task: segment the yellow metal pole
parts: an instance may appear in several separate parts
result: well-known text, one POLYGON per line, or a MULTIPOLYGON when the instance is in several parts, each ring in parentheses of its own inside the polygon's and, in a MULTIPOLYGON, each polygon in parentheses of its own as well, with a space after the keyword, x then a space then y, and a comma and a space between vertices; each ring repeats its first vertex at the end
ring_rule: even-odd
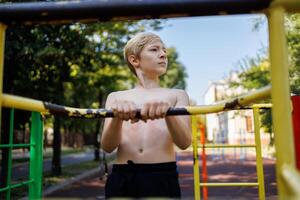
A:
POLYGON ((218 182, 220 183, 203 183, 199 184, 202 186, 211 187, 252 187, 260 185, 256 182, 228 182, 222 183, 218 182))
MULTIPOLYGON (((235 144, 237 145, 233 144, 234 145, 228 144, 207 144, 206 143, 205 148, 242 148, 240 147, 245 148, 253 148, 257 146, 254 144, 235 144)), ((204 145, 199 145, 198 148, 203 148, 204 145)))
MULTIPOLYGON (((255 101, 259 101, 260 100, 269 98, 271 91, 271 86, 266 86, 266 87, 253 91, 230 100, 228 100, 211 105, 197 106, 188 106, 184 108, 192 115, 200 114, 214 113, 228 110, 237 109, 241 106, 246 106, 255 101)), ((44 104, 45 102, 33 99, 7 94, 2 94, 2 107, 14 108, 23 110, 47 113, 48 111, 44 104)), ((74 112, 82 114, 86 114, 86 108, 84 109, 79 108, 75 108, 64 106, 66 110, 70 111, 71 113, 74 112)), ((269 104, 264 104, 263 106, 269 107, 269 104)))
POLYGON ((269 34, 270 51, 271 73, 271 79, 272 87, 271 94, 273 106, 272 113, 274 133, 275 133, 275 140, 276 156, 277 160, 276 165, 276 174, 278 189, 279 199, 282 200, 290 199, 291 194, 286 184, 284 184, 283 179, 280 175, 282 170, 283 165, 287 164, 295 167, 295 159, 293 133, 291 119, 291 108, 290 97, 289 80, 288 67, 287 46, 284 25, 284 16, 285 12, 283 8, 274 6, 270 8, 268 12, 269 34))
POLYGON ((231 100, 227 100, 220 102, 215 103, 217 104, 202 106, 196 106, 186 107, 189 113, 194 114, 203 114, 214 113, 223 111, 228 110, 232 110, 239 107, 240 106, 245 106, 264 99, 268 99, 270 96, 271 90, 271 86, 265 86, 265 87, 249 92, 248 93, 232 99, 231 100))
POLYGON ((194 180, 194 199, 196 200, 200 200, 200 187, 199 166, 198 148, 198 137, 197 130, 197 117, 198 116, 194 115, 192 117, 192 132, 193 140, 192 138, 193 152, 193 162, 194 180))
POLYGON ((285 184, 287 184, 291 190, 291 191, 294 195, 292 199, 299 200, 300 198, 300 189, 299 185, 300 181, 300 172, 294 166, 286 165, 282 167, 282 174, 284 181, 285 179, 285 184))
POLYGON ((291 13, 295 13, 300 12, 300 4, 299 0, 273 0, 272 2, 272 6, 280 6, 284 7, 287 12, 291 13))
POLYGON ((0 23, 0 126, 1 128, 2 112, 2 102, 3 86, 3 76, 4 60, 4 56, 5 40, 5 35, 6 25, 2 23, 0 23))
POLYGON ((258 179, 259 187, 258 186, 259 192, 259 199, 261 200, 265 200, 265 190, 264 179, 263 164, 261 147, 260 130, 259 112, 259 108, 258 107, 254 107, 253 109, 254 121, 255 141, 256 147, 256 167, 258 179))

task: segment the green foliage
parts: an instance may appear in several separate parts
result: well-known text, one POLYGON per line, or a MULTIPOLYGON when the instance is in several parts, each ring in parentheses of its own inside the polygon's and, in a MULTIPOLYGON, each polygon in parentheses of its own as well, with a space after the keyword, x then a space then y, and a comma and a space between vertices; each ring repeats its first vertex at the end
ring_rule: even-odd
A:
MULTIPOLYGON (((160 30, 164 22, 155 20, 111 22, 92 24, 81 24, 81 23, 57 25, 11 26, 7 29, 6 36, 5 62, 4 75, 4 92, 8 93, 52 102, 58 104, 83 108, 99 108, 104 107, 105 100, 108 94, 117 90, 124 90, 130 88, 134 85, 135 78, 123 60, 123 48, 128 39, 137 33, 143 31, 160 30)), ((53 146, 54 150, 52 166, 53 174, 60 174, 60 134, 65 132, 70 133, 95 134, 95 148, 100 148, 96 138, 101 128, 100 120, 71 119, 65 118, 61 120, 56 117, 46 119, 47 124, 54 128, 54 139, 53 146)), ((177 55, 176 51, 173 47, 169 52, 170 57, 169 61, 170 67, 169 73, 163 78, 162 82, 163 86, 172 87, 185 88, 185 75, 184 68, 177 60, 177 55)), ((29 112, 25 115, 16 115, 15 122, 17 127, 24 128, 29 119, 29 112)))
POLYGON ((249 90, 256 89, 266 86, 270 83, 270 68, 269 61, 265 59, 261 60, 260 61, 260 57, 255 59, 249 59, 246 67, 243 67, 243 71, 239 73, 239 79, 236 81, 231 83, 231 86, 241 86, 244 88, 249 90))
POLYGON ((291 92, 295 94, 300 94, 300 14, 295 14, 287 17, 287 22, 286 20, 287 28, 287 38, 289 54, 291 66, 290 67, 290 78, 291 92))
MULTIPOLYGON (((4 77, 5 81, 4 88, 5 92, 75 107, 90 107, 95 108, 104 107, 104 103, 107 95, 112 91, 128 89, 134 85, 135 79, 125 63, 123 59, 123 48, 128 39, 138 32, 161 29, 164 22, 155 20, 112 22, 92 24, 84 24, 78 23, 67 25, 44 25, 9 27, 6 34, 5 73, 4 77)), ((185 88, 185 81, 186 73, 183 65, 178 62, 178 56, 174 47, 168 50, 169 58, 169 68, 168 72, 162 79, 162 85, 165 87, 185 88)), ((87 122, 87 120, 76 120, 64 119, 64 127, 72 132, 92 133, 97 131, 96 126, 97 120, 87 122)), ((22 121, 28 120, 28 117, 22 121)))
MULTIPOLYGON (((295 94, 300 94, 300 14, 295 14, 287 16, 285 25, 287 30, 287 38, 289 54, 290 68, 290 82, 291 92, 295 94)), ((264 54, 255 59, 247 59, 245 63, 242 67, 242 71, 239 75, 239 80, 231 83, 231 86, 234 87, 241 86, 249 90, 253 89, 257 89, 267 85, 270 83, 270 72, 269 74, 270 67, 269 60, 267 59, 265 54, 264 54)), ((261 111, 261 121, 265 131, 271 134, 271 146, 274 141, 274 136, 272 132, 272 118, 270 109, 265 111, 261 111)), ((260 24, 262 24, 262 20, 260 18, 255 26, 255 29, 259 28, 260 24)))
MULTIPOLYGON (((290 82, 291 92, 295 94, 300 94, 300 41, 300 14, 291 14, 286 16, 285 20, 285 24, 287 35, 287 39, 289 56, 289 60, 290 66, 289 65, 290 78, 290 82)), ((266 18, 258 18, 255 23, 254 28, 255 29, 259 29, 262 24, 266 22, 266 18)))
POLYGON ((164 87, 173 88, 184 89, 186 88, 186 84, 185 79, 187 76, 186 71, 185 73, 185 68, 178 60, 178 55, 175 48, 168 48, 167 51, 168 57, 168 61, 169 63, 167 72, 161 79, 161 85, 164 87))
MULTIPOLYGON (((268 85, 270 82, 270 66, 269 62, 265 57, 264 59, 259 56, 256 57, 258 58, 255 58, 249 59, 244 62, 244 65, 241 65, 242 72, 240 72, 238 77, 239 79, 229 84, 232 88, 241 86, 246 89, 250 91, 254 89, 258 89, 268 85)), ((272 121, 271 110, 260 110, 260 114, 261 118, 260 118, 262 126, 263 127, 265 132, 270 134, 270 145, 273 145, 274 141, 274 135, 272 129, 272 121)))

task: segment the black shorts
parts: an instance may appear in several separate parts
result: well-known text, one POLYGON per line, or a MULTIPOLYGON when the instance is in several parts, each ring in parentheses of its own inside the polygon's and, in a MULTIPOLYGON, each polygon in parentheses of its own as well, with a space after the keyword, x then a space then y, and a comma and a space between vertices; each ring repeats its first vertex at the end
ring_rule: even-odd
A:
POLYGON ((176 162, 172 162, 152 164, 136 164, 131 161, 128 161, 128 164, 117 164, 113 165, 112 172, 109 176, 105 188, 105 198, 126 197, 134 198, 153 197, 181 198, 181 193, 179 185, 177 167, 176 162))

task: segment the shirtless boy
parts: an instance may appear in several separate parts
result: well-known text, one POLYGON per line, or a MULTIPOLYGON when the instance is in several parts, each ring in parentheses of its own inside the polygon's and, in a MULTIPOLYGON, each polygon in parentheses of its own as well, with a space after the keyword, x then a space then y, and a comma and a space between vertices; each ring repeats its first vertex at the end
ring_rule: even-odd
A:
POLYGON ((180 192, 176 162, 174 144, 181 149, 186 149, 191 143, 191 137, 190 116, 166 116, 167 109, 174 107, 184 107, 189 105, 189 99, 185 91, 177 89, 173 89, 161 88, 159 84, 159 77, 166 73, 168 61, 165 45, 159 37, 152 33, 140 33, 128 41, 124 49, 124 56, 130 69, 137 76, 137 83, 135 88, 129 90, 114 92, 109 95, 106 102, 106 108, 113 111, 115 118, 106 118, 101 140, 101 146, 107 152, 111 152, 117 149, 117 157, 116 162, 113 166, 112 172, 109 176, 105 187, 106 198, 119 197, 130 197, 134 198, 151 197, 157 197, 180 198, 180 192), (136 118, 137 109, 141 110, 141 119, 136 118))

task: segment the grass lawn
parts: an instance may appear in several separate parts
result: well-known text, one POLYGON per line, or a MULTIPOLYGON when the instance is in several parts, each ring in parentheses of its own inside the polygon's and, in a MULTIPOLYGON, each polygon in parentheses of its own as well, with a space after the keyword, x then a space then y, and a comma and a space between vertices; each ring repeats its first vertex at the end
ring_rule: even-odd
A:
POLYGON ((79 164, 73 165, 69 165, 62 168, 62 175, 58 176, 51 176, 51 172, 48 172, 44 174, 43 186, 44 188, 59 184, 60 183, 65 181, 72 177, 76 176, 86 171, 88 171, 97 167, 99 167, 99 161, 87 161, 89 162, 84 162, 79 164))
MULTIPOLYGON (((65 155, 79 153, 87 151, 89 148, 90 147, 78 148, 68 148, 64 147, 66 148, 62 148, 62 156, 65 155)), ((23 155, 25 156, 18 157, 14 157, 13 155, 13 165, 23 163, 29 162, 29 156, 25 154, 23 155)), ((43 158, 44 160, 52 157, 53 153, 51 149, 47 149, 46 152, 44 149, 43 158)), ((1 161, 0 159, 0 163, 1 165, 1 161)))

